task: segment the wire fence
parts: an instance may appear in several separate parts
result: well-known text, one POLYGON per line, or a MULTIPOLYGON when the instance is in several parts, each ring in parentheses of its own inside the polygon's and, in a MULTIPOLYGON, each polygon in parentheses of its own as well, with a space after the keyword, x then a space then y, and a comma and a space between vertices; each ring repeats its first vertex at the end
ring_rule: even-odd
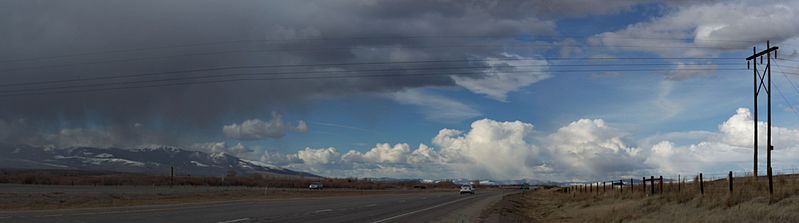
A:
POLYGON ((576 197, 593 196, 645 197, 650 196, 661 196, 680 197, 688 199, 698 196, 715 198, 734 199, 738 201, 760 196, 768 195, 772 200, 779 199, 799 193, 799 182, 799 168, 788 168, 772 170, 774 192, 770 193, 768 186, 768 179, 765 172, 757 172, 759 177, 755 178, 752 171, 729 171, 725 173, 717 172, 689 174, 665 175, 654 175, 601 180, 594 182, 573 183, 559 189, 560 192, 572 194, 576 197))

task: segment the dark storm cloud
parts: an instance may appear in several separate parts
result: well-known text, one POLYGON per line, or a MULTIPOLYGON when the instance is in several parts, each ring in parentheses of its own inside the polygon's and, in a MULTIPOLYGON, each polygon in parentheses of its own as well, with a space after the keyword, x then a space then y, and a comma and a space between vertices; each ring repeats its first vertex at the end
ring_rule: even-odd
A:
MULTIPOLYGON (((523 34, 554 34, 554 22, 549 18, 559 14, 569 15, 610 13, 630 6, 628 1, 589 7, 596 4, 576 4, 572 1, 553 3, 546 1, 353 1, 334 0, 306 1, 271 1, 251 0, 223 1, 209 0, 137 1, 43 1, 22 0, 0 2, 0 67, 3 84, 170 71, 227 66, 288 64, 353 63, 375 61, 396 61, 499 57, 503 51, 489 48, 433 48, 440 45, 489 44, 507 44, 515 42, 514 37, 523 34), (265 39, 282 41, 244 42, 72 56, 38 60, 17 60, 53 56, 209 42, 265 39), (391 38, 411 36, 504 36, 508 38, 475 39, 463 38, 391 38), (205 52, 231 52, 200 55, 205 52), (382 37, 378 38, 351 38, 347 37, 382 37)), ((222 118, 242 115, 266 117, 273 110, 301 110, 304 103, 317 96, 339 96, 368 92, 388 92, 425 86, 448 86, 456 84, 447 75, 430 78, 382 78, 326 79, 283 81, 253 81, 65 94, 0 97, 0 116, 6 120, 26 119, 30 125, 51 128, 82 126, 86 123, 104 123, 115 128, 126 129, 134 123, 147 121, 192 128, 217 128, 222 118)), ((206 74, 374 69, 397 69, 383 74, 413 74, 413 63, 375 66, 331 66, 300 70, 293 68, 221 71, 160 75, 164 78, 206 74)), ((177 134, 181 129, 161 129, 164 135, 177 134)), ((109 81, 87 81, 82 84, 103 84, 109 81)), ((23 89, 18 87, 0 89, 5 92, 23 89)))

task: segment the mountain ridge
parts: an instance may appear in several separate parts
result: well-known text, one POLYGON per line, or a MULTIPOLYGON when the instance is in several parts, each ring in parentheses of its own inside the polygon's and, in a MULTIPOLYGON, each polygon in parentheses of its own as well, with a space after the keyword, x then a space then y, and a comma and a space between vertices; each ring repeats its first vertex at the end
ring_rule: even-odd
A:
POLYGON ((222 152, 214 153, 192 150, 188 150, 173 146, 151 145, 128 148, 69 147, 65 148, 57 148, 45 146, 0 144, 0 168, 29 169, 66 169, 112 171, 118 172, 141 173, 157 175, 169 175, 173 166, 177 175, 208 176, 222 176, 234 173, 238 175, 265 174, 290 176, 321 177, 314 174, 289 169, 257 161, 244 159, 222 152))

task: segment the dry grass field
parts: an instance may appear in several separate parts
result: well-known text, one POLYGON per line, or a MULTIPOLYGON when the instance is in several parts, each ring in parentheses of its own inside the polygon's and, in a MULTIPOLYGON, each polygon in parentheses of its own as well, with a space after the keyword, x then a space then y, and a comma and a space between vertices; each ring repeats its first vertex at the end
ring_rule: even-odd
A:
POLYGON ((572 191, 568 193, 562 188, 556 189, 541 189, 531 192, 508 195, 491 209, 500 222, 799 222, 799 178, 795 175, 774 177, 774 196, 769 196, 766 178, 760 178, 757 182, 752 178, 734 178, 733 193, 729 193, 728 180, 717 180, 704 183, 704 194, 700 194, 698 183, 688 183, 680 186, 676 184, 664 184, 663 193, 659 192, 659 186, 656 185, 656 194, 651 195, 651 189, 648 185, 645 193, 639 184, 632 190, 627 186, 623 192, 616 188, 590 192, 572 191))
POLYGON ((339 188, 320 190, 309 190, 305 188, 277 188, 255 187, 181 186, 102 186, 78 185, 74 186, 56 185, 40 185, 0 184, 0 210, 23 210, 75 208, 110 207, 141 205, 231 201, 281 199, 345 196, 366 196, 386 194, 421 193, 427 193, 447 191, 455 192, 458 188, 440 189, 404 189, 364 190, 339 188))
POLYGON ((265 176, 261 175, 216 177, 200 176, 179 176, 175 177, 120 173, 55 170, 0 170, 0 210, 106 207, 154 204, 164 204, 242 200, 282 199, 289 198, 372 195, 379 194, 406 193, 420 193, 440 191, 457 191, 457 185, 451 182, 423 183, 416 181, 381 181, 352 178, 307 178, 287 176, 265 176), (308 190, 308 184, 318 182, 324 184, 324 190, 308 190))

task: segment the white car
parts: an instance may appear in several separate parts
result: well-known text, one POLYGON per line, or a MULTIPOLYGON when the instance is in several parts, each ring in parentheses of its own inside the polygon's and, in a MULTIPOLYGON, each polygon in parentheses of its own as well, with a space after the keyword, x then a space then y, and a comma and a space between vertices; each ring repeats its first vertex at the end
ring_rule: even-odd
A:
POLYGON ((320 183, 313 183, 309 185, 309 189, 312 190, 321 190, 323 189, 323 185, 320 183))
POLYGON ((468 193, 469 194, 473 194, 475 193, 474 188, 470 185, 462 185, 460 188, 460 194, 468 193))

